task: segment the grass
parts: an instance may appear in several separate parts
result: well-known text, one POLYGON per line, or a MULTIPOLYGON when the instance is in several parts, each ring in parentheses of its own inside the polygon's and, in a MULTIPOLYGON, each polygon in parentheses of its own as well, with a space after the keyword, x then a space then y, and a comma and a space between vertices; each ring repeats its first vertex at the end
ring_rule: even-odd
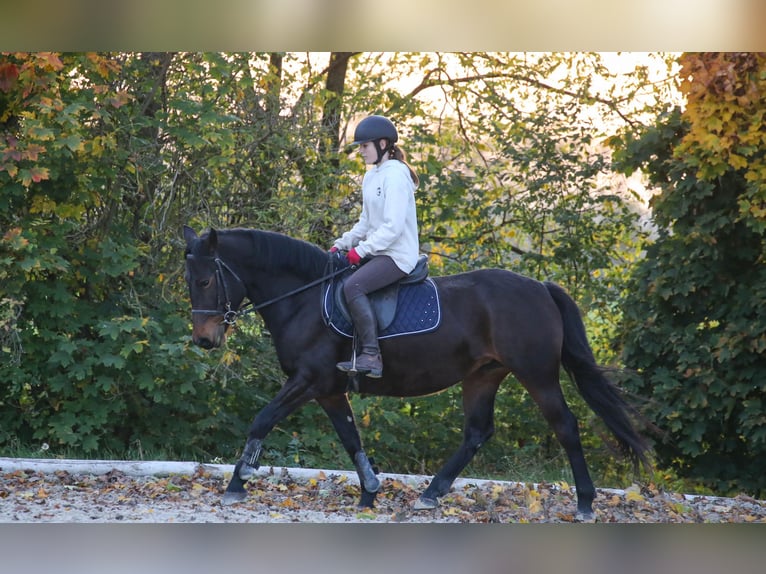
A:
POLYGON ((89 460, 167 461, 215 462, 225 462, 218 459, 214 460, 201 460, 199 456, 193 456, 187 453, 179 453, 162 450, 144 450, 139 440, 135 441, 126 451, 116 451, 110 450, 94 453, 67 447, 51 446, 46 443, 37 445, 21 444, 12 440, 11 443, 0 449, 0 456, 11 458, 89 460))

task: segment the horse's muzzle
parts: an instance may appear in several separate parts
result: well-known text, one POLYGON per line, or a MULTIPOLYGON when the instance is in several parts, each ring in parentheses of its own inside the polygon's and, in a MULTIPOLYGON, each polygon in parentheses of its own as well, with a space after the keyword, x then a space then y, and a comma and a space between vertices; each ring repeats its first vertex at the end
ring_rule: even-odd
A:
POLYGON ((204 349, 209 350, 216 346, 213 341, 205 337, 201 337, 203 338, 193 339, 193 342, 204 349))
POLYGON ((208 350, 222 346, 226 338, 226 330, 227 326, 220 321, 220 318, 206 318, 204 321, 199 323, 193 322, 192 339, 194 344, 204 349, 208 350))

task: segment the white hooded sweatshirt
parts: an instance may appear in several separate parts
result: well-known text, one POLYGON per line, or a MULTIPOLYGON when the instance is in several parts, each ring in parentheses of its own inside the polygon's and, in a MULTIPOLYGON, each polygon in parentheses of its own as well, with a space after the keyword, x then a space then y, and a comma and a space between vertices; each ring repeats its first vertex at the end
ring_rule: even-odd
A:
POLYGON ((418 229, 414 194, 416 187, 411 178, 409 168, 403 163, 397 160, 388 160, 369 169, 364 176, 362 186, 363 204, 360 219, 352 228, 333 243, 337 248, 346 251, 354 247, 361 258, 388 254, 403 272, 410 273, 414 268, 419 255, 418 229))

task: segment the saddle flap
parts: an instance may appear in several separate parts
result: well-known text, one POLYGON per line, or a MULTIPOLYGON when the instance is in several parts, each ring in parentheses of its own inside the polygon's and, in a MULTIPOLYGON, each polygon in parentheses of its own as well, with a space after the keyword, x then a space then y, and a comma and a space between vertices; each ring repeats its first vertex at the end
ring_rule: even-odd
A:
MULTIPOLYGON (((378 331, 381 332, 387 328, 392 322, 395 316, 397 304, 399 287, 399 283, 398 282, 371 293, 368 297, 377 320, 378 331)), ((334 298, 336 307, 347 320, 352 323, 351 316, 347 306, 345 297, 343 293, 343 281, 336 283, 334 291, 334 298)))

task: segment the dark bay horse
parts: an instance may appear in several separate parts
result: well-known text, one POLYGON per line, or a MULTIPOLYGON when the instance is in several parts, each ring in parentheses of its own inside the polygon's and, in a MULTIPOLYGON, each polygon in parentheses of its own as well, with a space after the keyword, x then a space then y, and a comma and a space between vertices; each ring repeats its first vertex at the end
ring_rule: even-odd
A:
MULTIPOLYGON (((433 332, 380 340, 384 367, 382 379, 359 378, 360 393, 404 397, 432 394, 462 381, 464 423, 463 442, 434 477, 415 505, 416 510, 434 508, 478 450, 493 435, 495 395, 507 375, 513 374, 533 398, 564 449, 572 469, 580 512, 585 518, 591 517, 595 489, 587 468, 576 419, 565 402, 558 376, 562 364, 589 406, 606 423, 623 452, 637 465, 639 461, 647 465, 647 444, 631 423, 631 408, 594 360, 577 305, 559 286, 500 269, 486 269, 434 278, 442 307, 441 322, 433 332)), ((243 452, 224 495, 225 505, 246 499, 245 482, 254 475, 264 440, 273 427, 306 402, 316 400, 328 416, 359 474, 362 505, 371 506, 381 485, 365 453, 347 395, 348 375, 337 370, 335 364, 350 357, 352 342, 326 326, 320 304, 322 284, 326 283, 329 254, 313 244, 276 233, 250 229, 212 230, 201 236, 185 225, 186 273, 192 306, 193 342, 208 350, 222 345, 246 298, 257 309, 270 333, 287 380, 276 396, 254 417, 243 452)))

